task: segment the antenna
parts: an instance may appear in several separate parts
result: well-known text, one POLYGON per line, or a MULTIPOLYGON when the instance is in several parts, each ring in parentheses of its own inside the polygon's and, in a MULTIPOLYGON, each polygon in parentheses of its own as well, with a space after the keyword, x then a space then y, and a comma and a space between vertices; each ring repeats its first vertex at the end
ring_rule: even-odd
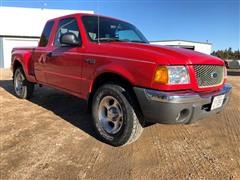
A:
POLYGON ((98 32, 96 33, 98 33, 97 38, 98 36, 97 41, 98 39, 98 44, 100 44, 99 37, 100 39, 100 23, 99 10, 99 0, 97 1, 97 5, 98 13, 97 11, 98 15, 97 22, 98 20, 97 24, 98 22, 98 29, 97 27, 98 32))
POLYGON ((100 18, 98 14, 98 39, 97 37, 98 41, 98 45, 100 42, 99 40, 100 36, 100 28, 99 30, 100 26, 100 18))

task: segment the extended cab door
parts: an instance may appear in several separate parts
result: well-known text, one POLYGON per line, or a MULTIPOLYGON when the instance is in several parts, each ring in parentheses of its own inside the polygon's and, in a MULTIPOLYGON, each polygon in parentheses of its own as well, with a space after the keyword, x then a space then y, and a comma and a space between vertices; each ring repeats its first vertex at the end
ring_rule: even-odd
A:
POLYGON ((38 47, 33 50, 32 56, 31 71, 32 71, 31 74, 34 74, 37 81, 41 83, 47 83, 46 81, 45 74, 46 66, 45 61, 46 63, 47 55, 50 47, 51 50, 51 44, 50 46, 51 41, 50 40, 51 34, 53 34, 52 29, 53 31, 54 21, 48 21, 45 26, 40 39, 38 47))
POLYGON ((76 20, 73 16, 72 18, 68 18, 62 19, 58 22, 58 27, 53 42, 52 51, 48 55, 46 62, 46 74, 45 74, 48 84, 79 94, 81 97, 82 81, 82 71, 83 49, 81 45, 81 34, 76 20), (60 41, 61 36, 66 33, 73 33, 77 38, 79 42, 79 45, 72 46, 61 44, 60 41))

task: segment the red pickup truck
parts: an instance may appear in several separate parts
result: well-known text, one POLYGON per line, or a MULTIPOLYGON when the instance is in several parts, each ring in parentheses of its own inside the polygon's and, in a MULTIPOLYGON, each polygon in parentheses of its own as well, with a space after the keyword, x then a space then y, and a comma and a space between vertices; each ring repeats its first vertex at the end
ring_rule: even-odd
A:
POLYGON ((14 48, 12 52, 12 68, 15 94, 20 98, 27 99, 32 96, 36 84, 49 86, 69 93, 87 101, 92 113, 95 129, 105 142, 115 146, 125 145, 135 141, 140 135, 146 122, 157 123, 182 123, 187 124, 221 111, 230 99, 231 85, 226 83, 227 75, 223 60, 215 57, 184 49, 151 45, 136 27, 126 22, 112 18, 102 16, 85 14, 74 14, 49 20, 46 24, 40 39, 38 47, 26 48, 14 48))

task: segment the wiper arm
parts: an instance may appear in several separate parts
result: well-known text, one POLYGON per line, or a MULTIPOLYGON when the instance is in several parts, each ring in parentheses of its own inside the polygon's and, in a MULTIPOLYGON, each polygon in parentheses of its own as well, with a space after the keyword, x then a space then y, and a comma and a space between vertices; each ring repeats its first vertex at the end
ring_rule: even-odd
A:
POLYGON ((148 42, 136 40, 131 40, 131 41, 127 39, 112 38, 99 38, 95 40, 98 40, 96 41, 105 42, 133 42, 142 43, 146 43, 148 42))
POLYGON ((98 38, 97 41, 104 42, 111 42, 118 41, 116 42, 121 42, 123 41, 117 38, 98 38))
POLYGON ((130 42, 143 43, 148 43, 144 41, 132 40, 130 42))

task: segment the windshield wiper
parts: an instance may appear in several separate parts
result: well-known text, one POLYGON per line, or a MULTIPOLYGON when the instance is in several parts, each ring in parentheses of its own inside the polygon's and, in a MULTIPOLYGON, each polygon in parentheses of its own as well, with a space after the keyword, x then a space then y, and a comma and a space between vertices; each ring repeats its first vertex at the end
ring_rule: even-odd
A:
POLYGON ((97 41, 102 42, 129 42, 144 43, 148 43, 144 41, 134 40, 122 39, 116 38, 98 38, 97 41))
POLYGON ((129 41, 131 42, 142 43, 148 43, 145 41, 133 40, 129 41))
POLYGON ((98 38, 97 41, 104 42, 124 42, 124 41, 117 38, 98 38))

